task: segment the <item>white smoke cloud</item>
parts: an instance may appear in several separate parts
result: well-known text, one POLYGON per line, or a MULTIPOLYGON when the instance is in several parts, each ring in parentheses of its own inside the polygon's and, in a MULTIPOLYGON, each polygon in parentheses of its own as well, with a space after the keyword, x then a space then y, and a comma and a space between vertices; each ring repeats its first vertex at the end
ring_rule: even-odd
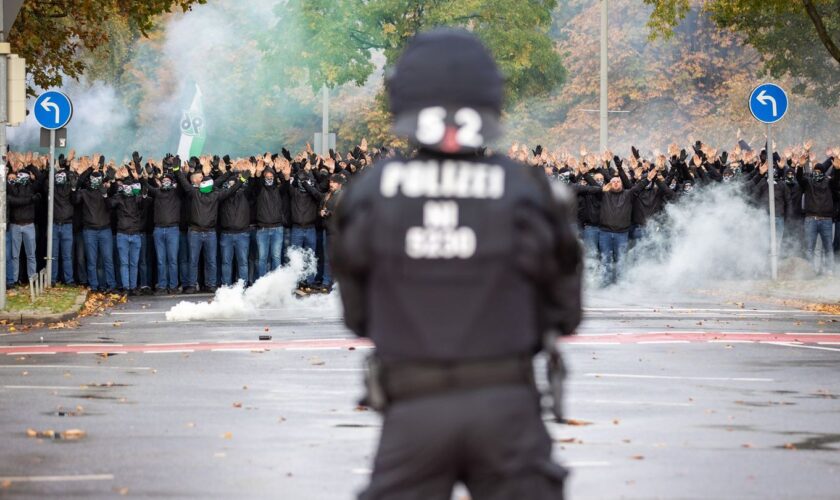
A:
POLYGON ((195 302, 183 301, 171 308, 166 314, 167 321, 180 321, 234 319, 248 318, 264 309, 286 309, 299 313, 305 317, 317 315, 322 318, 325 314, 341 316, 337 290, 327 296, 296 297, 294 292, 298 284, 304 277, 315 273, 317 269, 317 260, 311 251, 293 249, 288 252, 289 263, 285 266, 276 269, 258 280, 250 287, 246 289, 241 281, 231 287, 220 287, 211 302, 195 302))

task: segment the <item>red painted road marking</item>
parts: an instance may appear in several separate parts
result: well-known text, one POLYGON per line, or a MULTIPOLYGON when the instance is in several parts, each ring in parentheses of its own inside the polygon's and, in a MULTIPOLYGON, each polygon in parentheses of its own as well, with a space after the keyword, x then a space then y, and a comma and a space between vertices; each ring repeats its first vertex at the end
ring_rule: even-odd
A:
MULTIPOLYGON (((197 351, 218 351, 303 350, 371 348, 373 344, 367 339, 313 339, 307 340, 273 341, 227 341, 186 343, 182 342, 169 343, 131 344, 92 344, 50 345, 38 344, 11 346, 0 346, 0 355, 22 355, 71 353, 86 354, 125 353, 155 353, 197 351)), ((596 345, 625 344, 649 344, 674 345, 688 343, 776 343, 829 344, 840 343, 840 334, 824 334, 758 333, 754 332, 736 333, 683 332, 677 333, 644 332, 567 337, 562 339, 562 343, 571 344, 596 345)))

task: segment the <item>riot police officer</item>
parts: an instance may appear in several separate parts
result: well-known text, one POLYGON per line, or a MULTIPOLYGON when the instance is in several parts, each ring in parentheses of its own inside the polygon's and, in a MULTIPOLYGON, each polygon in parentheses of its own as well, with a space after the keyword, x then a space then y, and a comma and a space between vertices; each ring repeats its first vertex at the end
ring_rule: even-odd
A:
POLYGON ((558 198, 540 169, 524 166, 502 156, 479 156, 487 141, 499 136, 504 81, 487 49, 468 32, 440 29, 419 35, 411 41, 386 82, 396 130, 420 149, 416 159, 388 159, 354 180, 338 204, 332 257, 349 329, 374 341, 377 352, 368 360, 368 404, 383 413, 384 424, 370 484, 360 499, 449 499, 455 483, 464 483, 474 499, 557 499, 563 496, 564 469, 551 461, 551 440, 541 418, 540 396, 534 382, 532 358, 545 346, 545 333, 572 334, 580 320, 580 250, 573 228, 572 212, 558 198))

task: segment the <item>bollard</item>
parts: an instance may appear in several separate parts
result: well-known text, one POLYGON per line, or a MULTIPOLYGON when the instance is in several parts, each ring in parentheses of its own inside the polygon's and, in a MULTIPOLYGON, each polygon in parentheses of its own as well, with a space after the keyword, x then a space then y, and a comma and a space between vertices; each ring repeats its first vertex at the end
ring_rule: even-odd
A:
POLYGON ((31 276, 29 277, 30 289, 30 301, 34 303, 35 302, 36 292, 35 288, 36 286, 35 284, 36 278, 35 276, 31 276))

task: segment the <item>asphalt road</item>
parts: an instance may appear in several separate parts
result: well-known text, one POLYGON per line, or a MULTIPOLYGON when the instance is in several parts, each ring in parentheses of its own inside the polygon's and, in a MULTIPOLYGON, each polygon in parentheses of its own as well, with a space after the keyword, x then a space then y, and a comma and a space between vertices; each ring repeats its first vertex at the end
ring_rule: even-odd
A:
MULTIPOLYGON (((378 416, 355 405, 360 392, 360 364, 370 345, 354 338, 342 327, 336 306, 325 299, 257 313, 248 318, 184 323, 167 322, 162 314, 181 298, 141 297, 104 316, 85 319, 80 328, 0 336, 0 498, 110 498, 121 495, 157 498, 235 498, 350 499, 366 482, 380 424, 378 416), (26 429, 64 431, 78 428, 87 434, 79 440, 27 437, 26 429), (258 341, 259 335, 272 335, 271 341, 258 341)), ((579 335, 562 346, 571 371, 567 401, 568 415, 582 425, 547 424, 556 443, 555 456, 573 471, 566 491, 571 499, 651 498, 675 499, 774 498, 840 499, 840 325, 834 317, 754 303, 738 304, 707 296, 638 296, 625 292, 600 292, 588 297, 586 318, 579 335)))

